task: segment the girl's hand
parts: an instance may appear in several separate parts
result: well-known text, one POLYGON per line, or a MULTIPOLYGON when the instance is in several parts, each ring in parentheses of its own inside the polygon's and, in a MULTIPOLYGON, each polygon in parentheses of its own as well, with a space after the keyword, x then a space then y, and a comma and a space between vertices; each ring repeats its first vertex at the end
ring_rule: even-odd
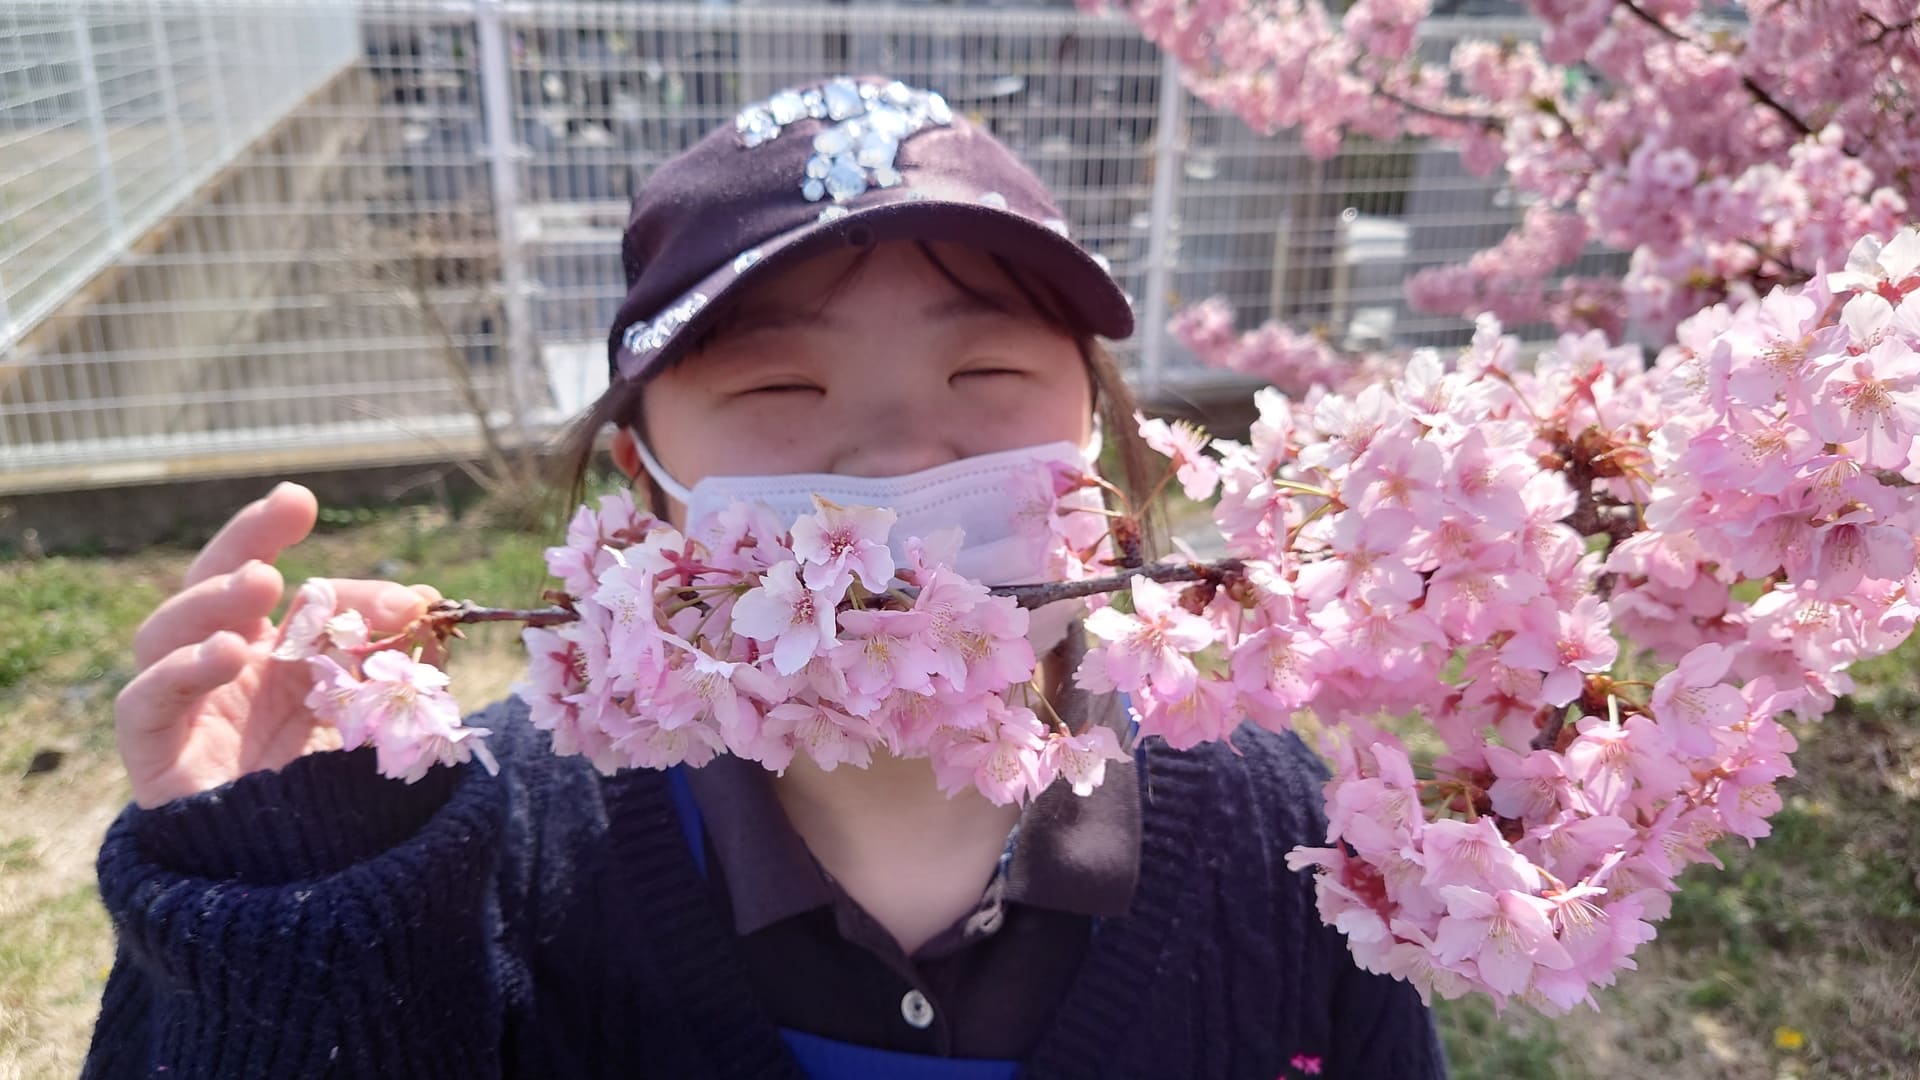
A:
MULTIPOLYGON (((337 747, 338 735, 304 706, 313 681, 305 661, 279 661, 270 656, 281 632, 269 618, 285 590, 283 578, 272 564, 281 551, 307 537, 315 524, 318 507, 311 490, 286 482, 238 512, 201 551, 185 575, 182 589, 162 603, 137 630, 132 647, 139 672, 115 698, 118 746, 138 805, 148 808, 214 788, 255 770, 279 769, 306 753, 337 747)), ((333 580, 340 608, 359 610, 375 638, 403 630, 440 597, 432 588, 377 581, 333 580)))

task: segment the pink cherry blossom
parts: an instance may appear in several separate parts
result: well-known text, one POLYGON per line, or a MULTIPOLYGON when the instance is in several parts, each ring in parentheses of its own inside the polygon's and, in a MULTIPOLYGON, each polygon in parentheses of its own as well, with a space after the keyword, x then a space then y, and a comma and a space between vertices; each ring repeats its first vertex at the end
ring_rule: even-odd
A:
POLYGON ((829 655, 844 676, 849 690, 871 710, 897 690, 922 695, 934 692, 932 677, 939 666, 932 639, 935 616, 927 611, 846 611, 839 616, 840 642, 829 655))
POLYGON ((950 793, 974 787, 991 802, 1000 805, 1021 801, 1043 788, 1040 776, 1045 729, 1031 709, 1009 706, 989 694, 981 700, 987 710, 982 724, 971 728, 943 727, 935 732, 929 749, 938 786, 950 793))
POLYGON ((867 722, 828 706, 815 703, 790 702, 772 707, 767 714, 770 721, 789 732, 795 748, 803 752, 823 770, 830 771, 842 763, 865 769, 870 763, 872 745, 877 734, 867 722))
POLYGON ((1571 880, 1587 874, 1612 853, 1618 854, 1637 839, 1639 835, 1634 825, 1616 815, 1594 813, 1586 803, 1580 802, 1577 810, 1564 811, 1531 830, 1516 848, 1523 851, 1541 867, 1564 880, 1571 880))
POLYGON ((1497 778, 1488 790, 1493 808, 1501 816, 1524 822, 1539 821, 1577 802, 1567 776, 1564 756, 1547 750, 1536 750, 1523 755, 1501 745, 1486 745, 1484 752, 1488 765, 1497 778))
POLYGON ((1343 841, 1365 856, 1378 857, 1412 845, 1426 823, 1410 762, 1404 750, 1387 742, 1377 742, 1369 747, 1377 767, 1375 775, 1343 776, 1331 785, 1327 802, 1328 826, 1327 843, 1343 841))
POLYGON ((1434 941, 1421 927, 1403 920, 1395 920, 1392 925, 1392 944, 1382 952, 1376 965, 1370 969, 1407 981, 1419 991, 1423 1002, 1431 1004, 1432 993, 1438 992, 1443 998, 1454 999, 1464 996, 1473 987, 1477 974, 1473 961, 1464 958, 1450 962, 1442 962, 1436 954, 1434 941))
POLYGON ((1580 695, 1583 674, 1606 671, 1618 657, 1618 646, 1610 631, 1608 606, 1596 596, 1583 597, 1570 611, 1558 611, 1551 605, 1531 604, 1525 626, 1502 650, 1500 659, 1511 665, 1522 666, 1547 673, 1542 690, 1548 705, 1565 705, 1580 695))
POLYGON ((1136 414, 1139 434, 1149 447, 1171 459, 1176 469, 1175 474, 1188 498, 1197 501, 1205 501, 1213 495, 1219 479, 1218 465, 1213 458, 1205 454, 1206 436, 1202 430, 1188 422, 1152 419, 1136 414))
POLYGON ((1687 781, 1687 770, 1675 760, 1672 743, 1660 727, 1644 717, 1634 716, 1623 724, 1594 717, 1583 718, 1578 725, 1579 735, 1565 752, 1570 775, 1599 811, 1609 813, 1621 808, 1629 801, 1636 787, 1669 792, 1687 781))
POLYGON ((1272 624, 1242 639, 1234 647, 1230 659, 1231 680, 1239 695, 1239 702, 1253 721, 1270 730, 1287 729, 1295 712, 1309 705, 1318 687, 1314 671, 1318 658, 1326 654, 1326 646, 1309 629, 1272 624))
POLYGON ((317 654, 306 659, 314 683, 304 699, 304 706, 323 722, 333 725, 341 734, 344 749, 353 750, 364 744, 368 736, 366 715, 354 707, 363 684, 361 679, 331 657, 317 654))
POLYGON ((1905 466, 1916 435, 1920 435, 1920 349, 1897 339, 1886 339, 1859 356, 1841 358, 1828 371, 1815 394, 1812 415, 1814 433, 1825 441, 1846 444, 1856 449, 1863 461, 1873 468, 1893 469, 1905 466))
POLYGON ((1343 592, 1369 604, 1410 602, 1421 594, 1421 581, 1402 554, 1412 538, 1417 518, 1403 510, 1381 509, 1366 513, 1351 511, 1337 515, 1327 538, 1333 557, 1304 566, 1299 574, 1298 593, 1312 602, 1323 601, 1343 592))
POLYGON ((815 496, 816 513, 800 517, 793 525, 791 550, 802 565, 808 588, 833 591, 844 588, 847 579, 854 576, 869 592, 883 592, 894 575, 894 561, 886 540, 896 517, 894 511, 878 508, 841 506, 815 496))
POLYGON ((1920 230, 1910 227, 1898 230, 1887 242, 1872 234, 1861 236, 1848 253, 1844 270, 1827 274, 1826 286, 1836 292, 1858 290, 1868 293, 1877 293, 1884 289, 1897 293, 1911 292, 1915 287, 1914 278, 1920 271, 1920 230))
MULTIPOLYGON (((985 586, 968 580, 946 566, 935 566, 922 574, 919 589, 911 610, 930 618, 928 643, 934 654, 934 672, 951 693, 972 693, 977 689, 969 684, 978 668, 982 678, 993 679, 993 673, 1031 673, 1033 662, 1031 646, 1025 643, 1029 615, 1002 598, 994 598, 985 586)), ((988 685, 995 690, 1013 680, 1003 676, 988 685)))
POLYGON ((819 647, 836 640, 834 610, 839 598, 837 591, 811 588, 801 581, 797 562, 781 562, 770 568, 761 584, 749 590, 734 605, 731 622, 736 631, 770 646, 776 670, 783 675, 791 675, 805 666, 819 647))
POLYGON ((384 650, 367 657, 362 664, 364 678, 351 703, 377 738, 373 738, 381 774, 410 781, 419 779, 434 764, 451 764, 478 757, 490 773, 499 769, 482 742, 488 729, 463 727, 458 706, 446 689, 450 679, 443 671, 393 650, 384 650))
POLYGON ((680 651, 680 675, 693 707, 688 714, 688 720, 711 721, 722 735, 741 730, 752 722, 753 716, 767 703, 780 700, 781 692, 773 680, 750 664, 719 659, 678 638, 669 638, 670 642, 680 651))
POLYGON ((1119 747, 1118 738, 1111 729, 1095 724, 1080 734, 1070 736, 1053 733, 1047 739, 1041 755, 1042 774, 1052 774, 1066 779, 1076 795, 1086 797, 1103 782, 1107 761, 1127 761, 1131 757, 1119 747))
POLYGON ((1234 708, 1236 693, 1232 684, 1222 680, 1202 677, 1185 683, 1182 691, 1166 694, 1155 685, 1143 689, 1136 700, 1135 712, 1138 720, 1140 737, 1159 736, 1175 749, 1187 749, 1204 742, 1227 739, 1242 720, 1234 708))
POLYGON ((1575 962, 1556 938, 1550 918, 1554 906, 1543 898, 1507 888, 1491 893, 1461 885, 1449 885, 1440 889, 1447 902, 1448 915, 1441 920, 1435 939, 1435 956, 1445 963, 1472 959, 1480 979, 1494 992, 1518 995, 1530 986, 1536 969, 1566 969, 1575 962))
POLYGON ((327 648, 327 626, 337 613, 337 599, 330 582, 321 578, 312 578, 304 582, 296 594, 289 614, 282 628, 281 638, 272 651, 272 657, 281 660, 303 660, 322 654, 327 648))
POLYGON ((1296 848, 1286 856, 1287 866, 1296 872, 1313 866, 1319 869, 1315 879, 1316 905, 1323 922, 1340 930, 1355 947, 1371 946, 1379 954, 1392 940, 1387 919, 1388 903, 1384 881, 1376 868, 1363 859, 1352 857, 1340 848, 1296 848))
POLYGON ((1163 695, 1178 695, 1190 689, 1198 675, 1190 656, 1214 641, 1215 632, 1207 621, 1180 608, 1174 588, 1137 575, 1131 580, 1132 615, 1110 606, 1092 612, 1085 621, 1087 631, 1110 643, 1107 647, 1089 651, 1076 677, 1088 688, 1098 690, 1152 688, 1163 695))
POLYGON ((623 755, 629 767, 664 769, 679 765, 698 767, 706 764, 725 748, 724 737, 710 724, 701 720, 668 727, 652 717, 632 717, 632 723, 612 743, 613 752, 623 755))
POLYGON ((1420 845, 1425 863, 1424 886, 1441 890, 1444 897, 1446 887, 1463 885, 1482 890, 1532 890, 1538 887, 1540 879, 1536 868, 1506 842, 1492 818, 1483 817, 1471 823, 1449 819, 1429 822, 1422 832, 1420 845))
POLYGON ((1733 659, 1732 651, 1722 645, 1707 642, 1690 651, 1673 670, 1657 680, 1649 705, 1656 719, 1673 738, 1676 750, 1702 758, 1715 752, 1714 732, 1746 718, 1746 704, 1736 687, 1721 683, 1733 659))
POLYGON ((1784 802, 1773 783, 1781 774, 1762 764, 1734 770, 1722 783, 1714 801, 1721 821, 1727 831, 1747 839, 1750 845, 1756 839, 1770 835, 1772 830, 1768 819, 1782 808, 1784 802))

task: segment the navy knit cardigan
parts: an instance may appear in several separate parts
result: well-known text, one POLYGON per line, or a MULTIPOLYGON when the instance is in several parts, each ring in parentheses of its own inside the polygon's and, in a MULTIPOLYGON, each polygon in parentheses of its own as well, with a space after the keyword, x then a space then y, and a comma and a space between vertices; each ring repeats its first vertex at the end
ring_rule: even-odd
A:
MULTIPOLYGON (((553 757, 516 700, 483 713, 503 769, 496 778, 473 766, 437 770, 412 787, 377 778, 369 751, 322 753, 150 811, 129 806, 109 831, 97 864, 103 898, 119 940, 84 1076, 297 1077, 301 1076, 801 1078, 775 1027, 755 1004, 731 935, 686 848, 663 774, 636 769, 603 780, 582 759, 553 757)), ((1156 742, 1144 753, 1141 875, 1131 915, 1102 921, 1081 974, 1022 1072, 1023 1078, 1287 1078, 1308 1076, 1425 1080, 1445 1073, 1429 1014, 1407 985, 1358 971, 1339 937, 1316 918, 1309 875, 1288 871, 1282 858, 1297 843, 1321 843, 1320 765, 1297 739, 1242 728, 1234 742, 1175 752, 1156 742)))

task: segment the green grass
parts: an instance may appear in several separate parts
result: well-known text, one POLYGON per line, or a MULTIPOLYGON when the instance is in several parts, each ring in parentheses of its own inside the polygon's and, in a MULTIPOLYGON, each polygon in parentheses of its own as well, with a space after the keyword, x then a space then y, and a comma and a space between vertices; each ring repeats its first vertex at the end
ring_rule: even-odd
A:
POLYGON ((1436 1002, 1436 1013, 1455 1080, 1556 1080, 1566 1075, 1568 1049, 1554 1027, 1538 1018, 1511 1010, 1504 1015, 1498 1014, 1489 1000, 1479 996, 1436 1002))
POLYGON ((0 568, 0 691, 50 667, 67 679, 89 680, 108 677, 119 662, 117 640, 122 629, 136 625, 162 596, 153 583, 117 574, 101 575, 96 560, 58 558, 0 568))

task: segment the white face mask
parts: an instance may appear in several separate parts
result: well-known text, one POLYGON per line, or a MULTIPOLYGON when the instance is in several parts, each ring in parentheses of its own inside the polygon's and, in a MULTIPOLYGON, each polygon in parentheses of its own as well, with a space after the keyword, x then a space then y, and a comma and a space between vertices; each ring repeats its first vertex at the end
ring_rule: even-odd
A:
MULTIPOLYGON (((1102 440, 1098 426, 1085 448, 1065 441, 969 457, 914 473, 885 477, 860 477, 823 473, 709 476, 688 489, 668 474, 641 441, 635 440, 643 466, 665 493, 686 507, 689 528, 694 530, 733 502, 762 503, 787 523, 814 511, 814 495, 842 505, 888 508, 897 514, 890 541, 896 563, 905 564, 904 539, 925 538, 958 527, 964 535, 952 565, 960 574, 988 585, 1026 584, 1058 579, 1064 548, 1044 517, 1052 496, 1046 462, 1061 462, 1092 471, 1102 440)), ((1030 612, 1029 636, 1038 657, 1057 646, 1085 605, 1078 601, 1060 601, 1030 612)), ((1102 506, 1099 490, 1088 488, 1069 493, 1057 505, 1095 509, 1102 506)))

